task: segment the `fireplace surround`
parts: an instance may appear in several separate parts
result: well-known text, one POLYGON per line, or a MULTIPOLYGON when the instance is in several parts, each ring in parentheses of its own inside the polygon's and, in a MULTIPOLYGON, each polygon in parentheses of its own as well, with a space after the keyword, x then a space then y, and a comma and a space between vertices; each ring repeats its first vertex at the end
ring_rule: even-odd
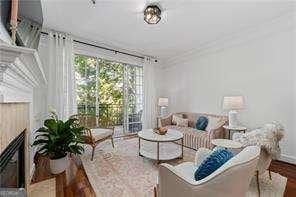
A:
POLYGON ((13 139, 9 145, 4 149, 0 156, 0 188, 25 188, 25 146, 24 148, 25 142, 25 129, 24 131, 20 133, 17 137, 13 139))
MULTIPOLYGON (((0 154, 2 155, 3 152, 14 139, 25 129, 24 161, 25 165, 23 178, 25 183, 24 185, 26 193, 28 193, 31 176, 33 175, 34 167, 33 158, 35 151, 29 144, 31 144, 33 140, 34 134, 33 132, 42 125, 43 119, 47 115, 45 88, 47 81, 43 69, 42 63, 39 57, 38 52, 34 49, 12 45, 5 43, 0 39, 0 117, 0 154)), ((18 152, 17 154, 15 154, 13 159, 18 158, 18 152)), ((18 187, 23 184, 18 183, 18 187)), ((19 180, 21 180, 21 176, 19 176, 19 180)), ((1 179, 4 180, 2 175, 1 179)))

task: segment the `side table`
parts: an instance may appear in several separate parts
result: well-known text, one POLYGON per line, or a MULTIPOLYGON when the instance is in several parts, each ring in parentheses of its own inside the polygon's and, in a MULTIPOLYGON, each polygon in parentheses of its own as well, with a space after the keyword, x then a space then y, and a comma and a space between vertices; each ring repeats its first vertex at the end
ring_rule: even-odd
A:
POLYGON ((246 127, 242 126, 234 126, 224 125, 223 128, 227 130, 228 130, 228 139, 231 139, 231 132, 241 132, 245 133, 247 129, 246 127))

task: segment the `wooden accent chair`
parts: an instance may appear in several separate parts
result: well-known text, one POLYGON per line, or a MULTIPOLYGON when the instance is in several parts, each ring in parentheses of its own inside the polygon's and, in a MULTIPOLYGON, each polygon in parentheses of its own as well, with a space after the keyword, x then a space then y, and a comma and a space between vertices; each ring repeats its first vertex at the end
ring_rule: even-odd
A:
POLYGON ((114 148, 113 136, 114 132, 114 127, 109 125, 111 124, 110 123, 100 124, 99 122, 99 118, 97 115, 83 114, 77 114, 70 117, 78 119, 78 122, 80 125, 85 127, 84 134, 85 134, 84 139, 84 143, 92 146, 92 155, 91 160, 93 160, 95 148, 99 143, 109 139, 111 140, 112 146, 114 148))

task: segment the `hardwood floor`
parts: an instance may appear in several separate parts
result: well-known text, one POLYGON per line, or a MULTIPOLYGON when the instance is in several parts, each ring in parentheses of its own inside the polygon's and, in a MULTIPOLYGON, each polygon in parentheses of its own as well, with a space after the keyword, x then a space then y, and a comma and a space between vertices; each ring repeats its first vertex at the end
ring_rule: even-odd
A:
MULTIPOLYGON (((49 161, 45 156, 38 155, 35 160, 36 168, 35 172, 33 176, 32 183, 35 183, 49 178, 56 177, 56 187, 57 197, 64 197, 62 196, 69 197, 91 197, 95 196, 94 192, 90 184, 82 164, 80 158, 75 156, 71 156, 69 168, 64 172, 58 175, 52 175, 49 170, 49 161)), ((273 161, 270 167, 271 171, 276 172, 288 178, 288 181, 286 187, 285 193, 285 197, 292 197, 296 196, 296 165, 294 165, 278 161, 273 161)))
POLYGON ((34 183, 47 179, 55 177, 56 179, 56 196, 59 197, 94 197, 95 194, 90 184, 84 169, 81 161, 79 157, 75 156, 70 156, 70 164, 68 169, 64 172, 58 175, 51 175, 49 168, 49 159, 38 154, 35 158, 35 171, 32 179, 32 183, 34 183))
POLYGON ((270 167, 271 171, 276 172, 288 178, 284 197, 295 197, 296 195, 296 165, 291 164, 279 161, 273 161, 270 167))

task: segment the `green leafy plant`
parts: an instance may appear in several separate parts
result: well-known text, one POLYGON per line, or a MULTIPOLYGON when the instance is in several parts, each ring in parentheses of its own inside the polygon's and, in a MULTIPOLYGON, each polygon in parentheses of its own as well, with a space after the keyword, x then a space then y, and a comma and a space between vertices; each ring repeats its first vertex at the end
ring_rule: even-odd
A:
POLYGON ((77 119, 73 119, 71 118, 65 122, 61 120, 59 120, 57 115, 53 111, 51 114, 51 118, 44 121, 44 127, 40 128, 35 132, 39 134, 35 137, 35 140, 32 146, 38 146, 39 148, 38 153, 49 156, 50 159, 58 159, 63 157, 67 155, 67 153, 80 154, 84 153, 84 149, 81 144, 83 141, 83 133, 84 127, 79 126, 77 123, 77 119))

